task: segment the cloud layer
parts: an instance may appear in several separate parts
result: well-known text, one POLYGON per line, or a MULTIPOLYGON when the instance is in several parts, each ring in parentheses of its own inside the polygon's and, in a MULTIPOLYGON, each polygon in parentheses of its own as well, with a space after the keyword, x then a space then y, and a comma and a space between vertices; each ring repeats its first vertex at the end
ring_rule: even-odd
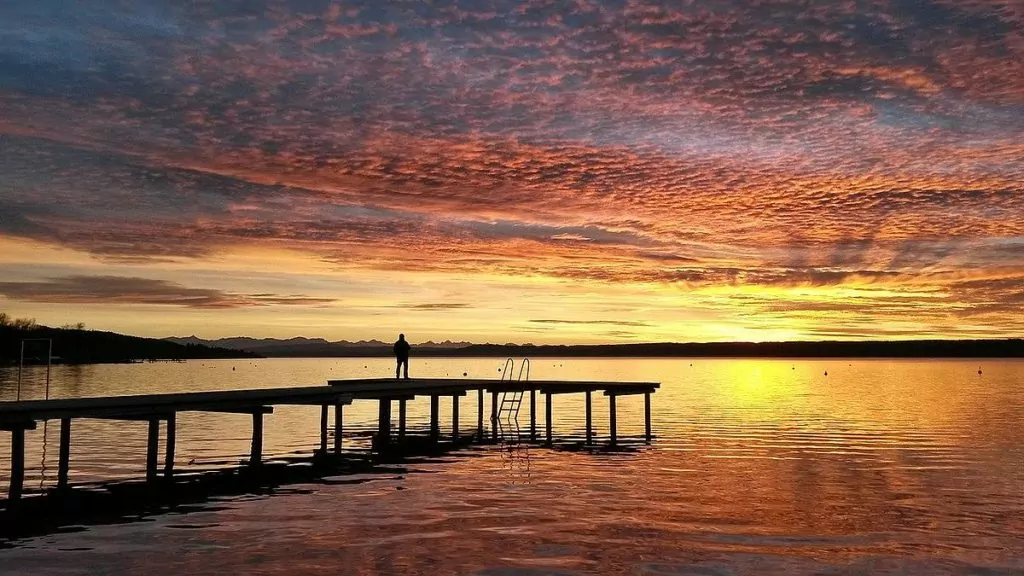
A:
MULTIPOLYGON (((626 287, 639 302, 648 291, 672 290, 698 315, 713 310, 730 326, 789 328, 793 338, 830 332, 837 316, 857 335, 1019 334, 1024 238, 1024 12, 1018 1, 970 0, 657 2, 637 0, 390 2, 212 2, 60 3, 42 0, 0 6, 0 236, 88 253, 106 264, 136 266, 141 279, 150 267, 185 261, 213 261, 240 246, 300 251, 346 274, 393 271, 397 282, 407 274, 488 275, 581 283, 593 287, 592 309, 573 308, 574 318, 522 316, 521 329, 569 330, 575 322, 616 322, 640 332, 658 323, 658 313, 631 307, 631 320, 605 318, 597 308, 614 287, 626 287)), ((50 281, 15 277, 4 283, 10 300, 62 298, 50 281)), ((452 312, 480 308, 458 292, 416 309, 452 312)), ((224 301, 258 292, 239 277, 224 301)), ((304 293, 301 271, 279 271, 297 286, 304 293)))

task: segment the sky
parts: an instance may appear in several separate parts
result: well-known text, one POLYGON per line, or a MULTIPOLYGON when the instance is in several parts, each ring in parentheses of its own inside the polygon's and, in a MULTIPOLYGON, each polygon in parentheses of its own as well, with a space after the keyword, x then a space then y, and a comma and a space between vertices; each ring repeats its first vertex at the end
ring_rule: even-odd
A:
POLYGON ((1020 337, 1024 328, 1024 0, 756 0, 278 1, 37 0, 0 3, 0 310, 51 325, 83 322, 89 327, 147 336, 393 338, 535 343, 1020 337))

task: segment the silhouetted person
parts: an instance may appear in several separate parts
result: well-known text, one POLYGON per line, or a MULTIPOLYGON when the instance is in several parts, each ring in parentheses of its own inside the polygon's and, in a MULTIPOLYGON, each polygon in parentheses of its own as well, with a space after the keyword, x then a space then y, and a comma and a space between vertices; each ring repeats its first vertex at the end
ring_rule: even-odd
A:
POLYGON ((396 367, 396 379, 398 379, 401 370, 404 365, 404 378, 409 380, 408 369, 409 354, 411 347, 405 339, 404 334, 400 334, 399 339, 395 342, 393 347, 397 362, 396 367))

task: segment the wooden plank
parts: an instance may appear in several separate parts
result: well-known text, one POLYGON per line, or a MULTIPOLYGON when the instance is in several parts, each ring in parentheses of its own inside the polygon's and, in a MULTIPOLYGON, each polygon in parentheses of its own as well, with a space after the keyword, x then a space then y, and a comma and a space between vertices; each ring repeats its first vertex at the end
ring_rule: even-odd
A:
POLYGON ((249 411, 248 407, 275 404, 313 404, 351 402, 351 396, 335 387, 317 386, 316 387, 263 389, 102 397, 26 401, 20 402, 0 402, 0 429, 11 422, 65 418, 92 418, 132 416, 143 417, 148 420, 150 415, 184 411, 249 411))

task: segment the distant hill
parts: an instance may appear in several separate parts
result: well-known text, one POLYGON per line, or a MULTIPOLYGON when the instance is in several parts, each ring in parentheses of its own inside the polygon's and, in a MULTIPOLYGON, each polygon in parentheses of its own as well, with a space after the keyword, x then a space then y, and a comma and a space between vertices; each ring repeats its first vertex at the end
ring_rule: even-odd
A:
POLYGON ((487 357, 521 356, 552 357, 730 357, 742 358, 765 357, 809 358, 847 357, 916 358, 1024 358, 1024 339, 1001 339, 996 340, 925 340, 903 341, 808 341, 751 343, 746 342, 696 343, 657 343, 602 345, 495 345, 489 344, 475 345, 458 350, 459 355, 487 357))
MULTIPOLYGON (((167 341, 185 345, 201 345, 248 351, 271 357, 343 357, 386 356, 392 354, 392 343, 375 340, 350 341, 342 340, 333 342, 320 338, 310 338, 298 337, 286 339, 235 337, 207 340, 193 336, 184 337, 169 337, 167 341)), ((425 355, 438 355, 472 346, 471 342, 454 342, 446 340, 438 343, 430 341, 414 344, 418 354, 425 355)))
MULTIPOLYGON (((504 357, 512 356, 613 357, 872 357, 917 358, 1024 357, 1024 339, 1002 339, 998 340, 958 340, 786 342, 658 343, 591 345, 473 344, 466 342, 427 342, 413 345, 413 356, 504 357)), ((185 338, 171 338, 172 343, 201 344, 252 351, 270 357, 379 357, 392 355, 391 344, 375 340, 354 342, 344 341, 329 342, 323 339, 294 338, 285 340, 271 339, 234 338, 205 340, 193 336, 185 338)))
MULTIPOLYGON (((16 326, 0 324, 0 364, 16 364, 19 359, 22 340, 30 338, 48 338, 53 340, 54 362, 74 364, 99 363, 116 363, 149 360, 171 360, 260 357, 254 353, 195 344, 180 344, 160 339, 143 338, 102 331, 87 330, 79 328, 55 328, 31 325, 16 326)), ((26 357, 30 363, 46 363, 46 353, 45 344, 30 343, 26 348, 26 357)))

